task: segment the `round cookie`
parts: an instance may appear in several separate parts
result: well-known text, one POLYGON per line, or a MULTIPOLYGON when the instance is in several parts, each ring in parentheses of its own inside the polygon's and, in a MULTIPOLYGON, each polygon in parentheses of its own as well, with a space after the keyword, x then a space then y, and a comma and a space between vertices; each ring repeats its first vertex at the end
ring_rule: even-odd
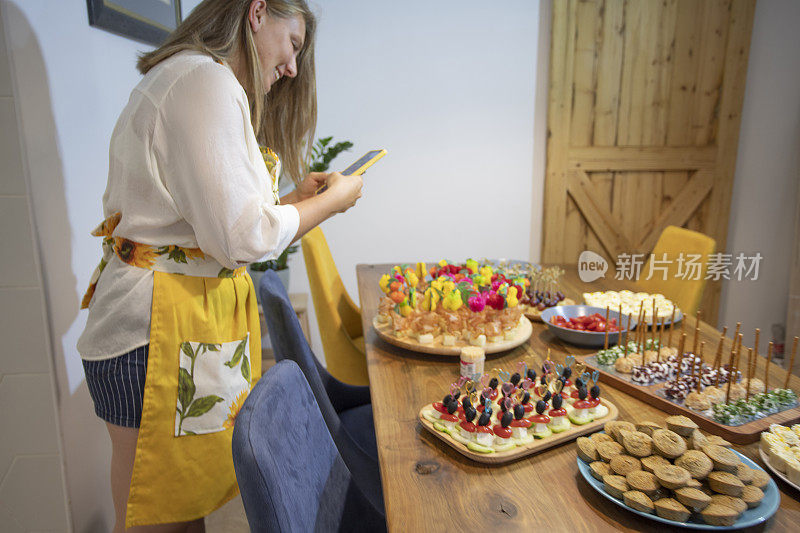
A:
POLYGON ((721 446, 728 447, 732 446, 730 442, 718 436, 714 435, 708 435, 707 437, 709 444, 721 446))
POLYGON ((687 446, 683 438, 673 431, 666 429, 654 430, 652 438, 654 451, 660 455, 669 459, 677 458, 687 451, 687 446))
POLYGON ((626 477, 610 474, 603 477, 604 490, 616 498, 622 499, 623 494, 629 490, 629 487, 625 478, 626 477))
POLYGON ((752 476, 751 485, 758 488, 763 490, 768 484, 770 480, 770 476, 764 471, 759 469, 752 469, 752 476))
POLYGON ((686 486, 691 478, 691 476, 687 470, 678 466, 670 465, 663 465, 655 468, 653 473, 663 488, 672 489, 677 489, 686 486))
POLYGON ((643 492, 636 490, 630 490, 623 493, 623 502, 629 507, 640 512, 649 513, 653 513, 655 508, 652 500, 643 492))
POLYGON ((711 497, 697 488, 683 487, 674 491, 675 497, 681 503, 694 512, 700 511, 709 505, 711 500, 711 497))
POLYGON ((652 438, 646 434, 638 431, 634 431, 632 432, 623 432, 623 441, 622 443, 624 447, 630 455, 641 458, 652 455, 652 438))
POLYGON ((663 457, 659 455, 650 455, 652 456, 642 458, 641 461, 643 470, 647 471, 652 473, 655 467, 661 465, 667 465, 671 464, 668 460, 663 457))
POLYGON ((735 475, 729 472, 717 471, 713 471, 707 477, 708 483, 711 489, 718 493, 736 497, 741 497, 743 491, 744 485, 735 475))
POLYGON ((733 526, 739 516, 739 515, 734 509, 720 504, 710 504, 700 513, 703 520, 706 524, 717 526, 733 526))
POLYGON ((605 429, 606 433, 610 434, 613 439, 617 442, 621 444, 622 442, 622 437, 619 431, 635 431, 636 427, 632 423, 625 421, 618 421, 612 421, 605 424, 605 429))
POLYGON ((608 462, 616 455, 620 455, 623 451, 623 446, 616 442, 609 441, 611 442, 602 442, 596 445, 596 449, 597 453, 601 460, 608 462))
POLYGON ((649 436, 652 436, 652 432, 657 429, 661 429, 660 425, 654 422, 648 421, 643 422, 635 424, 636 431, 643 433, 649 436))
POLYGON ((665 419, 666 424, 668 429, 682 436, 687 437, 691 436, 693 431, 699 427, 696 423, 686 416, 680 415, 676 415, 674 416, 670 416, 665 419))
POLYGON ((703 479, 713 470, 714 465, 712 461, 706 454, 701 451, 693 450, 689 450, 674 461, 674 464, 685 469, 690 473, 691 477, 698 480, 703 479))
POLYGON ((626 476, 626 480, 631 489, 637 491, 641 492, 652 498, 657 495, 660 485, 654 474, 640 470, 630 472, 626 476))
POLYGON ((613 441, 613 439, 609 434, 598 432, 591 435, 590 438, 595 445, 601 442, 613 441))
POLYGON ((665 519, 681 522, 686 522, 689 518, 691 514, 689 510, 685 506, 675 499, 671 498, 662 498, 654 502, 655 511, 658 516, 665 519))
POLYGON ((609 466, 613 472, 618 475, 625 476, 631 472, 641 470, 641 463, 638 458, 623 454, 619 454, 610 459, 609 466))
POLYGON ((742 500, 743 499, 721 494, 713 494, 711 497, 711 504, 717 504, 729 507, 735 511, 739 515, 747 509, 747 504, 742 500))
POLYGON ((749 485, 752 483, 754 476, 754 470, 747 466, 741 463, 737 466, 737 470, 735 474, 745 485, 749 485))
POLYGON ((578 457, 586 463, 590 463, 596 461, 599 457, 594 442, 590 438, 584 437, 578 437, 576 441, 578 457))
POLYGON ((700 450, 704 446, 710 443, 708 439, 699 429, 695 429, 689 438, 689 449, 700 450))
POLYGON ((741 499, 744 501, 748 508, 753 508, 758 507, 762 500, 764 496, 764 494, 762 490, 758 488, 751 485, 745 485, 742 491, 741 499))
POLYGON ((736 473, 738 466, 741 462, 736 454, 732 451, 724 447, 717 445, 710 444, 702 447, 702 452, 706 454, 713 462, 715 470, 736 473))
POLYGON ((600 481, 603 481, 603 476, 608 475, 613 473, 609 465, 602 461, 595 461, 589 464, 591 475, 600 481))

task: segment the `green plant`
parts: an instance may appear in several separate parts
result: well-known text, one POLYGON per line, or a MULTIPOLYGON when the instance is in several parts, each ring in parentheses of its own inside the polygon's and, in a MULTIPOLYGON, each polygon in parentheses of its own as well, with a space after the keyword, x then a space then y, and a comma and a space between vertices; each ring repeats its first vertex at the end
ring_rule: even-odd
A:
MULTIPOLYGON (((327 171, 332 161, 342 152, 350 149, 354 144, 349 141, 344 141, 329 145, 334 138, 330 136, 316 140, 312 148, 311 158, 307 166, 307 172, 323 172, 327 171)), ((295 253, 298 249, 298 245, 294 245, 288 247, 279 255, 277 259, 263 262, 251 263, 250 270, 262 272, 268 270, 283 270, 288 268, 288 259, 290 254, 295 253)))

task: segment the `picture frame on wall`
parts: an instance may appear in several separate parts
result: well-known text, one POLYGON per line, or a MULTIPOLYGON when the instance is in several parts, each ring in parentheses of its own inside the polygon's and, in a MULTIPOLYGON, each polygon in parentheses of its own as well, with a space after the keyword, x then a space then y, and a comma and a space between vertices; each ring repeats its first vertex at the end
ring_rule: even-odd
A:
POLYGON ((87 0, 87 6, 90 26, 97 27, 113 33, 134 39, 149 44, 157 46, 161 44, 170 33, 177 27, 181 20, 181 13, 180 0, 87 0))

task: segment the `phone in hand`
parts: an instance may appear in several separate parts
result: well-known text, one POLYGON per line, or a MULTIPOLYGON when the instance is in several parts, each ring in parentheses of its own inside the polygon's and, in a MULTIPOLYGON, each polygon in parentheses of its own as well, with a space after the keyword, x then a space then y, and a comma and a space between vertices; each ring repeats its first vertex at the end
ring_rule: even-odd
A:
MULTIPOLYGON (((360 158, 341 172, 344 175, 361 175, 371 166, 388 152, 384 149, 383 149, 369 151, 360 158)), ((317 195, 323 192, 327 189, 327 185, 324 185, 317 190, 317 195)))

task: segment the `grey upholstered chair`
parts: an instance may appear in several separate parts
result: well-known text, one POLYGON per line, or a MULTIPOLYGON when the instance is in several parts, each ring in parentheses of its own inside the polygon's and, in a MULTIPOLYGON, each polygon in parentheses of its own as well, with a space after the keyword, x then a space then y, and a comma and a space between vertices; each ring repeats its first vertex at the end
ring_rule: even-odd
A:
POLYGON ((329 432, 306 379, 295 362, 286 360, 280 362, 266 373, 253 389, 237 417, 233 434, 233 457, 236 474, 249 524, 253 532, 370 531, 385 531, 386 527, 381 498, 374 497, 380 494, 380 487, 370 486, 374 481, 356 466, 354 471, 343 459, 329 432))

